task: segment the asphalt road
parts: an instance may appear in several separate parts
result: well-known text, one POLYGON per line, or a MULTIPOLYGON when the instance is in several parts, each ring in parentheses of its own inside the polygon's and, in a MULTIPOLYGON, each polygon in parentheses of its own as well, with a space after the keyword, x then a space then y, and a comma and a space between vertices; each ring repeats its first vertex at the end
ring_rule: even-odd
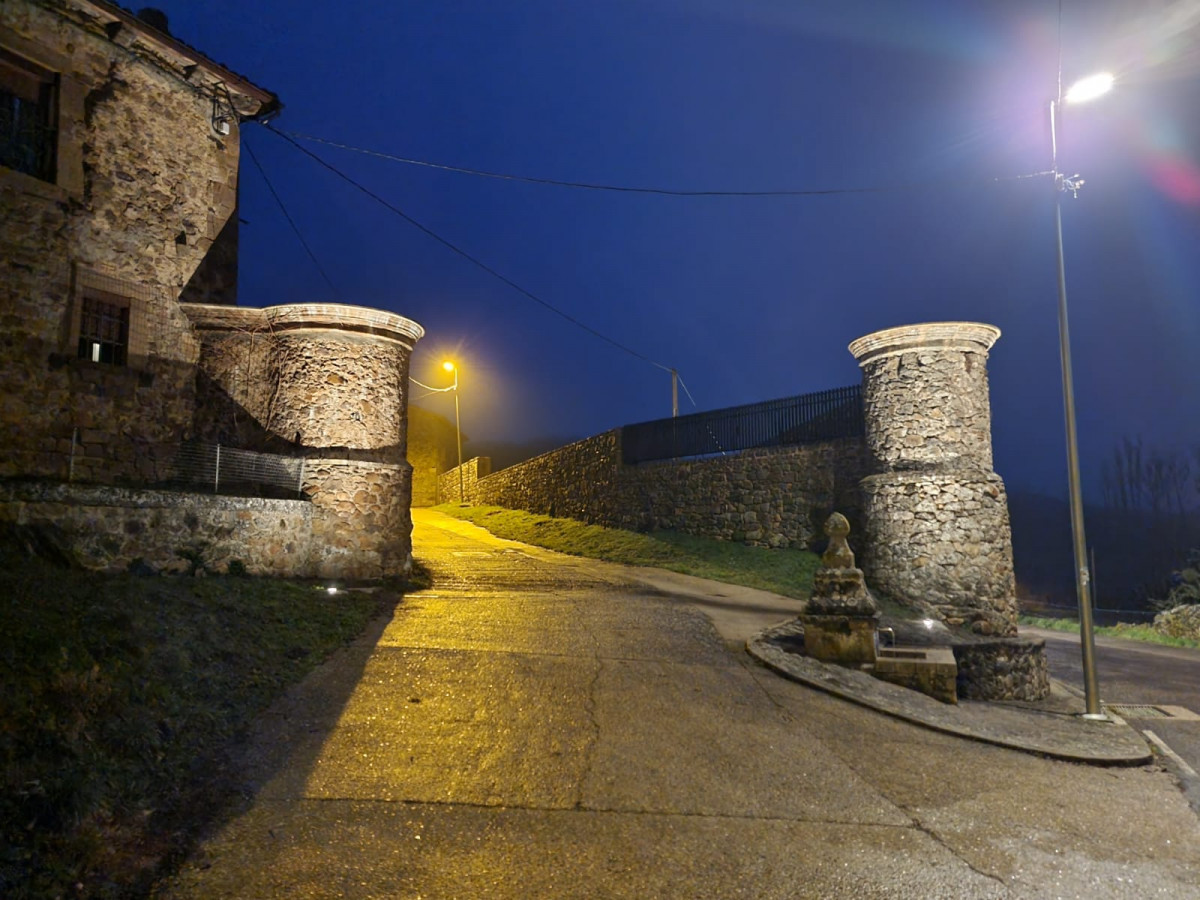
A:
POLYGON ((247 806, 223 825, 159 894, 164 897, 689 898, 1200 898, 1200 824, 1169 773, 1158 767, 1108 769, 1058 762, 925 730, 815 692, 756 665, 700 609, 720 610, 722 627, 740 631, 758 614, 764 626, 780 620, 778 608, 756 601, 728 616, 744 594, 716 585, 707 599, 682 602, 633 580, 630 571, 498 540, 472 526, 417 510, 416 553, 434 571, 434 587, 406 597, 390 616, 305 681, 260 722, 246 765, 247 806))
MULTIPOLYGON (((1122 717, 1144 734, 1148 730, 1180 758, 1182 765, 1164 753, 1164 763, 1173 769, 1181 780, 1194 807, 1200 809, 1200 737, 1200 651, 1102 637, 1096 639, 1096 666, 1102 703, 1125 707, 1152 707, 1146 710, 1128 709, 1122 717), (1168 707, 1169 718, 1155 712, 1162 707, 1168 707)), ((1022 633, 1046 639, 1048 661, 1053 676, 1082 693, 1082 661, 1078 635, 1041 629, 1022 628, 1022 633)))

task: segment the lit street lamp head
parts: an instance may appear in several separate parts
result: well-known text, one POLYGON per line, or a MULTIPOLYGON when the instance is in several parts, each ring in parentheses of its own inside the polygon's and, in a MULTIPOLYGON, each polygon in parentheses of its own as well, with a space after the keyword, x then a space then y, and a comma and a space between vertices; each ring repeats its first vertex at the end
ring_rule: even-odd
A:
POLYGON ((445 361, 442 365, 443 369, 448 372, 455 371, 456 367, 453 362, 449 361, 445 361))
POLYGON ((1073 84, 1064 95, 1063 100, 1068 103, 1076 103, 1089 101, 1103 95, 1112 89, 1114 82, 1114 76, 1107 72, 1102 72, 1081 79, 1073 84))

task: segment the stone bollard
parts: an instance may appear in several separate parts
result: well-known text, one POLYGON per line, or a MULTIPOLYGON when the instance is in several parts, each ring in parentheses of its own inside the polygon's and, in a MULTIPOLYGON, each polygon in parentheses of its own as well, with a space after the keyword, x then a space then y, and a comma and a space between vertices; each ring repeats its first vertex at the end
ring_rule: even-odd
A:
POLYGON ((876 473, 861 480, 866 537, 863 568, 876 590, 930 616, 986 636, 1016 635, 1017 616, 1010 527, 1004 483, 992 469, 990 406, 986 368, 988 352, 1001 333, 992 325, 964 322, 942 322, 889 328, 857 339, 848 346, 862 369, 867 444, 876 473))

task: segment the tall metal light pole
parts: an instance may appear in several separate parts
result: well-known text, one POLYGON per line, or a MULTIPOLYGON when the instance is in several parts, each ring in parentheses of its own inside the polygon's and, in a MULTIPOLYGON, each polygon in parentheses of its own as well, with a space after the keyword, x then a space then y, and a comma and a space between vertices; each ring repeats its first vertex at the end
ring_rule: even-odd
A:
POLYGON ((1099 96, 1111 88, 1113 80, 1106 72, 1077 82, 1065 95, 1061 95, 1050 104, 1050 119, 1054 183, 1058 286, 1058 323, 1063 389, 1068 465, 1069 493, 1076 585, 1080 622, 1080 637, 1085 694, 1085 718, 1107 720, 1100 705, 1096 667, 1091 594, 1079 467, 1075 408, 1069 334, 1061 210, 1063 192, 1070 191, 1075 195, 1084 182, 1077 176, 1066 177, 1059 171, 1057 147, 1057 119, 1062 102, 1079 102, 1099 96))
POLYGON ((458 383, 458 373, 456 365, 450 361, 445 361, 442 369, 454 373, 454 383, 452 389, 454 393, 458 469, 460 493, 460 504, 464 502, 464 482, 462 466, 462 451, 458 383))

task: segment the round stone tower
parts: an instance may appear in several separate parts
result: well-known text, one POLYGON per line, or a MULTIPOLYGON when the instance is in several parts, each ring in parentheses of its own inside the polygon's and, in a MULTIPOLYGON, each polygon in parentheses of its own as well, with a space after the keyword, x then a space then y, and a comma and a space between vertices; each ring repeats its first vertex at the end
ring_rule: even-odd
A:
POLYGON ((406 458, 408 367, 414 343, 425 333, 418 324, 400 316, 373 309, 335 304, 297 304, 259 309, 189 304, 184 307, 201 337, 200 369, 202 377, 196 432, 202 438, 235 442, 239 446, 305 456, 303 492, 314 504, 311 572, 318 577, 373 578, 406 572, 411 565, 411 467, 406 458))
POLYGON ((869 334, 848 345, 862 369, 867 443, 876 473, 861 481, 866 540, 862 566, 875 591, 954 625, 963 625, 980 635, 1016 635, 1017 619, 1010 525, 1003 481, 992 470, 989 394, 986 367, 988 352, 1001 333, 995 327, 980 323, 948 322, 895 327, 869 334))

